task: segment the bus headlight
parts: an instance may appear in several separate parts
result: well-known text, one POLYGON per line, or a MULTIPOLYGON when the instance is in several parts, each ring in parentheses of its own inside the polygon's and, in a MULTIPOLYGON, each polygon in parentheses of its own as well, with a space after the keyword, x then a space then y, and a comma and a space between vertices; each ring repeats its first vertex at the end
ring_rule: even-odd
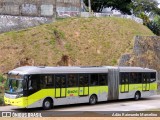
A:
POLYGON ((15 97, 17 98, 23 97, 23 94, 20 94, 15 97))

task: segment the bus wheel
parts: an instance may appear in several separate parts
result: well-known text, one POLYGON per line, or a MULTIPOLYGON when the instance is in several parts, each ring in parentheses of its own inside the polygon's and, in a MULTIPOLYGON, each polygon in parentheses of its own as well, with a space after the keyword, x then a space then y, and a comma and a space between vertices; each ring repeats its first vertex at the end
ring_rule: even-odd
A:
POLYGON ((136 92, 134 98, 135 100, 139 100, 141 97, 140 92, 136 92))
POLYGON ((43 109, 46 110, 51 109, 53 107, 53 103, 51 99, 47 98, 43 101, 43 109))
POLYGON ((96 104, 97 100, 97 96, 95 95, 91 95, 89 100, 89 104, 94 105, 92 104, 96 104))

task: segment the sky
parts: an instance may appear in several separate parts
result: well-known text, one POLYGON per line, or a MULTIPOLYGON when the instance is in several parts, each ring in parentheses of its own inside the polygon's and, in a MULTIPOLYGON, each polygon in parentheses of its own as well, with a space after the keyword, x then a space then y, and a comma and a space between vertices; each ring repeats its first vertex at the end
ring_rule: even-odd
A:
MULTIPOLYGON (((159 3, 160 4, 160 0, 157 0, 159 3)), ((160 5, 159 6, 160 9, 160 5)))

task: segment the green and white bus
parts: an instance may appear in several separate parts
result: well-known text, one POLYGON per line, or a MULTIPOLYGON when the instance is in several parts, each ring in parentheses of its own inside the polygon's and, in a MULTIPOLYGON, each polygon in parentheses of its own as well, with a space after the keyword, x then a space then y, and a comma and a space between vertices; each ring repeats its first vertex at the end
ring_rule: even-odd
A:
POLYGON ((74 67, 49 67, 27 66, 23 66, 25 67, 20 67, 8 72, 8 76, 6 88, 4 98, 5 104, 9 104, 23 108, 29 108, 42 107, 45 109, 49 109, 54 106, 71 104, 84 103, 96 104, 98 102, 103 101, 123 99, 133 98, 137 100, 143 97, 148 97, 156 94, 157 88, 157 74, 156 70, 146 68, 134 67, 116 67, 106 66, 74 67))

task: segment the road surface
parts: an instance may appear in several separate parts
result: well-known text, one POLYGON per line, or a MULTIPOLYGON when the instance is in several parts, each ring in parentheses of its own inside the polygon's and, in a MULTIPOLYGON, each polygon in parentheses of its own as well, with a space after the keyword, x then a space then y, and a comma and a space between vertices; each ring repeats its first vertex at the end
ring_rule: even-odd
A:
MULTIPOLYGON (((51 110, 47 110, 47 112, 50 111, 48 112, 52 111, 51 113, 55 112, 54 113, 62 111, 61 113, 70 111, 70 113, 76 112, 77 115, 77 112, 81 114, 82 113, 90 112, 95 113, 102 113, 108 111, 145 111, 153 109, 160 109, 160 95, 156 95, 148 98, 144 98, 138 101, 134 101, 133 99, 121 100, 114 101, 102 102, 95 105, 83 104, 70 105, 62 106, 56 106, 52 109, 51 110)), ((45 111, 41 108, 31 109, 21 109, 14 106, 1 106, 0 109, 0 111, 12 111, 16 112, 18 111, 23 112, 27 111, 38 112, 43 112, 45 111)))

